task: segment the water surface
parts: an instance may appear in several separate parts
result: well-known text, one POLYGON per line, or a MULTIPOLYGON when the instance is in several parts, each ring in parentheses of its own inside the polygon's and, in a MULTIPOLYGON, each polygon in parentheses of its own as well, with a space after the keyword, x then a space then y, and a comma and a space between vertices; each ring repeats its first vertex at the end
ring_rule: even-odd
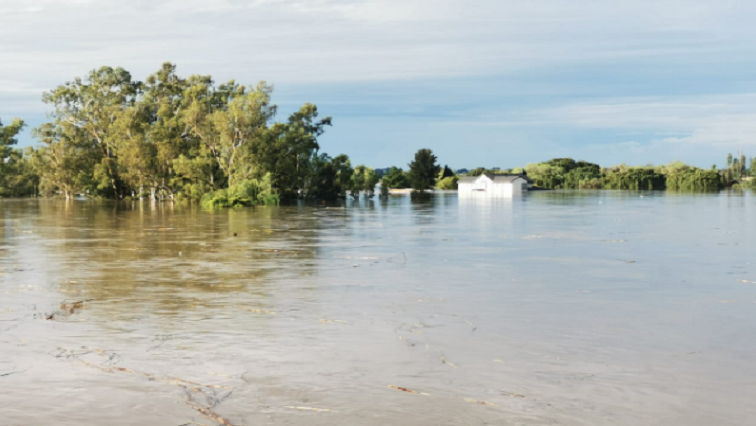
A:
POLYGON ((0 199, 0 425, 149 425, 214 424, 221 417, 232 425, 682 425, 746 425, 756 417, 756 258, 756 197, 747 192, 695 195, 603 191, 567 192, 535 192, 514 200, 458 199, 455 194, 441 193, 429 201, 415 203, 403 196, 324 207, 290 206, 212 212, 164 204, 0 199))

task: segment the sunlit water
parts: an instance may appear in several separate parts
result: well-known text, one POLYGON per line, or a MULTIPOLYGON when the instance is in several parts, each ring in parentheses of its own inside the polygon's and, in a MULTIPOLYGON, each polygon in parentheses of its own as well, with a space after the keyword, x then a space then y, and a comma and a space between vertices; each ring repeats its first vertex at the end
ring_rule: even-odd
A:
POLYGON ((429 202, 413 203, 406 197, 348 203, 342 208, 291 206, 207 212, 195 207, 86 201, 0 200, 0 425, 147 425, 218 424, 219 416, 232 425, 682 425, 747 425, 756 420, 756 195, 737 192, 704 195, 622 192, 553 192, 532 193, 519 200, 459 200, 455 194, 438 194, 429 202))

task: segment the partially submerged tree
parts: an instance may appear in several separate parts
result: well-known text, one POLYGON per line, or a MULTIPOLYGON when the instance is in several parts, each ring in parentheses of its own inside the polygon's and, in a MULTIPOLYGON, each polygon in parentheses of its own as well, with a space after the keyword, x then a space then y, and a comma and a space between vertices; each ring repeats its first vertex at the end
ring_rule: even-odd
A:
POLYGON ((290 116, 287 123, 277 123, 264 132, 251 148, 254 159, 259 166, 257 174, 270 172, 275 186, 284 196, 308 196, 312 189, 307 186, 308 182, 312 182, 311 175, 319 169, 320 164, 314 164, 322 160, 319 156, 319 145, 317 140, 325 131, 325 127, 331 125, 331 117, 318 120, 318 111, 316 106, 311 104, 305 104, 296 112, 290 116))
POLYGON ((374 170, 374 169, 361 165, 355 167, 352 177, 351 186, 351 194, 354 198, 358 198, 361 192, 365 193, 366 197, 371 198, 374 196, 375 188, 380 179, 374 170))
POLYGON ((254 169, 251 162, 247 157, 250 145, 261 137, 266 130, 268 121, 274 116, 276 108, 270 105, 270 96, 273 88, 262 81, 256 88, 247 88, 232 81, 213 91, 203 82, 199 83, 202 87, 195 89, 201 94, 191 100, 184 114, 188 133, 202 141, 221 171, 228 186, 233 186, 236 182, 252 177, 254 169))
POLYGON ((409 188, 411 185, 407 173, 402 170, 404 169, 393 166, 384 174, 381 181, 388 185, 389 188, 409 188))
POLYGON ((141 88, 141 83, 132 81, 131 74, 121 68, 102 67, 90 72, 86 79, 77 78, 43 94, 43 101, 55 108, 53 125, 59 133, 80 139, 82 149, 89 148, 99 151, 91 173, 97 190, 105 195, 121 199, 125 190, 118 168, 118 138, 114 135, 118 131, 116 123, 127 107, 134 105, 141 88))
POLYGON ((420 149, 415 155, 414 161, 409 164, 409 178, 414 194, 418 196, 428 190, 435 186, 436 179, 441 170, 440 166, 436 163, 437 159, 430 149, 420 149))
POLYGON ((22 150, 14 147, 18 142, 17 137, 21 131, 25 128, 25 123, 21 120, 15 117, 8 126, 4 126, 0 119, 0 197, 19 197, 32 195, 36 195, 38 183, 38 176, 34 172, 30 157, 31 152, 22 150))
POLYGON ((380 192, 380 197, 383 198, 387 198, 390 194, 390 188, 387 183, 385 177, 380 181, 381 185, 380 192))
POLYGON ((34 131, 43 146, 34 156, 34 164, 38 165, 46 192, 63 192, 67 197, 81 191, 93 196, 113 198, 134 197, 199 199, 205 194, 239 185, 247 189, 253 187, 244 182, 269 182, 273 191, 287 197, 340 194, 351 177, 347 161, 340 157, 333 159, 320 153, 317 139, 331 123, 330 117, 319 119, 316 105, 305 104, 284 123, 271 123, 278 108, 271 103, 272 86, 262 82, 255 86, 245 86, 232 81, 217 86, 210 76, 194 75, 185 79, 177 76, 175 64, 166 63, 143 82, 134 81, 129 73, 120 68, 103 67, 90 73, 85 79, 76 79, 45 94, 44 101, 54 106, 53 120, 34 131))

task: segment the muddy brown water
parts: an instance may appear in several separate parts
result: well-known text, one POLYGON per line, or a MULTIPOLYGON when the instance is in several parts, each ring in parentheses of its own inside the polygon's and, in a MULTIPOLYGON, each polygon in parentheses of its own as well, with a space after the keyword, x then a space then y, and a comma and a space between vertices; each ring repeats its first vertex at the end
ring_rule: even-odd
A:
POLYGON ((455 194, 437 194, 431 201, 414 203, 404 196, 346 204, 343 208, 288 206, 208 212, 195 207, 86 201, 0 200, 0 425, 284 425, 734 425, 752 424, 756 416, 756 197, 750 193, 678 195, 657 192, 536 192, 515 200, 458 199, 455 194))

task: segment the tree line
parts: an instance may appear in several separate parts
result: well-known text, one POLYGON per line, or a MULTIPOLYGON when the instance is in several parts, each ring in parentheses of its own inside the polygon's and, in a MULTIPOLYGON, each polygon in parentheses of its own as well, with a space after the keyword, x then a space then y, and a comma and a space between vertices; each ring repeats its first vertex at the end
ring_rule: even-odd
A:
POLYGON ((59 195, 69 199, 76 194, 112 199, 134 198, 202 200, 205 204, 219 206, 242 204, 273 204, 286 197, 332 199, 364 191, 371 197, 379 177, 373 169, 360 165, 353 168, 347 155, 330 156, 320 151, 318 139, 331 124, 331 117, 319 118, 317 106, 307 103, 284 122, 274 122, 278 107, 271 103, 272 86, 264 82, 249 87, 233 81, 217 85, 211 76, 195 75, 184 78, 178 75, 174 64, 167 63, 144 81, 135 81, 129 72, 121 68, 103 67, 43 94, 43 101, 52 107, 51 120, 32 130, 39 146, 22 150, 15 148, 17 137, 26 124, 17 118, 8 126, 0 126, 0 196, 59 195))
POLYGON ((583 161, 557 159, 508 170, 479 168, 454 172, 448 166, 440 167, 431 149, 420 149, 406 171, 398 167, 375 170, 363 165, 352 166, 348 155, 331 156, 320 151, 318 139, 332 123, 331 117, 320 118, 317 106, 307 103, 282 122, 276 122, 277 106, 272 103, 273 86, 263 82, 248 87, 233 80, 218 85, 209 75, 178 76, 175 64, 167 63, 143 81, 137 81, 123 68, 102 67, 44 93, 43 101, 51 107, 50 120, 31 131, 39 145, 22 150, 15 147, 26 123, 16 118, 5 127, 0 120, 0 197, 47 196, 72 197, 77 194, 111 199, 140 198, 171 200, 198 200, 208 206, 275 204, 287 197, 326 200, 363 195, 371 198, 379 181, 382 196, 388 195, 389 188, 412 188, 414 196, 424 196, 429 188, 456 189, 459 176, 506 172, 527 174, 539 188, 574 188, 711 190, 735 183, 745 186, 752 185, 756 162, 747 167, 745 156, 727 158, 727 169, 700 169, 677 162, 662 166, 618 166, 606 168, 583 161))
MULTIPOLYGON (((756 162, 752 162, 752 168, 741 167, 737 162, 735 167, 732 161, 728 159, 728 168, 720 170, 714 165, 711 169, 704 169, 688 165, 678 161, 672 162, 666 165, 629 166, 624 164, 611 167, 601 167, 596 164, 583 161, 576 161, 570 158, 559 158, 545 162, 528 164, 524 170, 537 187, 556 189, 606 189, 639 190, 711 191, 734 185, 747 186, 752 185, 751 177, 756 174, 756 162)), ((745 164, 745 156, 742 156, 741 164, 745 164)))
MULTIPOLYGON (((576 161, 571 158, 558 158, 538 163, 530 163, 523 167, 504 169, 496 167, 490 168, 481 167, 470 169, 460 169, 453 171, 447 166, 438 169, 435 188, 440 189, 457 189, 457 183, 460 177, 488 174, 518 174, 525 175, 533 181, 535 187, 545 189, 602 189, 637 190, 713 191, 732 186, 748 188, 756 188, 756 158, 750 160, 750 168, 744 154, 735 159, 730 153, 727 160, 727 167, 721 170, 714 166, 710 169, 703 169, 675 161, 665 165, 630 166, 623 164, 610 167, 602 167, 597 164, 584 161, 576 161)), ((409 174, 403 172, 402 168, 392 167, 378 170, 383 179, 393 184, 409 185, 409 174)))

